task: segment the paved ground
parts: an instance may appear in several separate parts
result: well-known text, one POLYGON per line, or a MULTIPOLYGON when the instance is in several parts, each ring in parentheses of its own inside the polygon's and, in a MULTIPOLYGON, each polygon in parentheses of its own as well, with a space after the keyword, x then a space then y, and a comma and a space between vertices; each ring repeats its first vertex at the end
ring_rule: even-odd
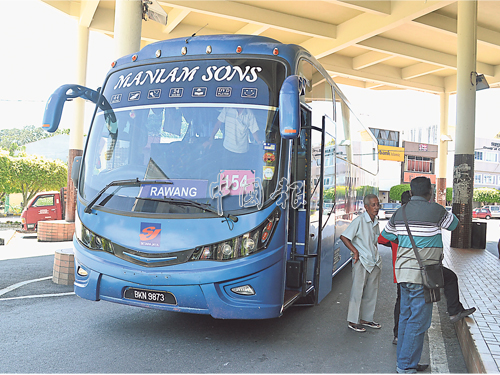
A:
POLYGON ((488 235, 487 249, 483 250, 473 249, 461 249, 445 246, 445 261, 448 267, 455 271, 459 278, 460 294, 461 301, 465 308, 474 306, 477 310, 474 314, 457 325, 457 330, 463 332, 462 346, 470 372, 500 373, 500 261, 497 248, 498 238, 493 242, 491 237, 496 235, 498 222, 490 220, 487 227, 492 233, 488 235))
MULTIPOLYGON (((459 277, 461 300, 465 307, 475 306, 479 311, 455 327, 457 331, 464 332, 462 351, 468 366, 477 365, 475 369, 469 368, 469 372, 477 372, 500 373, 500 277, 497 244, 500 237, 500 220, 489 220, 488 225, 486 250, 451 249, 445 246, 445 258, 448 266, 456 272, 459 277)), ((53 294, 71 293, 72 287, 55 285, 46 274, 51 268, 54 252, 64 247, 71 247, 71 242, 55 243, 38 243, 35 236, 16 233, 12 230, 0 230, 0 238, 4 238, 6 245, 0 247, 0 259, 5 266, 0 279, 0 291, 4 292, 3 300, 8 296, 14 298, 36 294, 36 288, 42 285, 53 294), (13 292, 8 290, 16 278, 20 282, 27 280, 34 281, 13 292), (19 261, 22 257, 22 270, 28 275, 10 274, 8 269, 19 270, 19 261), (44 264, 43 272, 40 271, 40 264, 44 264)), ((435 311, 436 316, 430 329, 428 343, 430 350, 425 356, 431 363, 431 369, 427 372, 463 372, 461 366, 455 367, 449 366, 450 362, 463 363, 464 359, 454 354, 450 354, 450 348, 446 348, 444 357, 437 355, 436 342, 443 341, 453 341, 443 329, 434 323, 441 322, 441 326, 446 324, 447 318, 444 305, 441 301, 435 311)), ((394 297, 392 292, 378 302, 380 306, 385 306, 386 314, 382 321, 386 326, 391 324, 390 314, 394 297)), ((104 306, 104 317, 107 310, 123 309, 113 304, 100 303, 96 305, 77 299, 78 306, 104 306)), ((341 372, 367 372, 368 368, 358 368, 355 361, 341 372)), ((312 367, 308 369, 328 373, 328 367, 312 367)), ((372 372, 392 372, 392 357, 390 367, 381 366, 381 371, 372 372)), ((390 332, 384 331, 384 344, 390 339, 390 332)), ((312 312, 320 313, 325 308, 323 304, 312 312)), ((338 297, 331 297, 333 305, 339 303, 338 297)), ((46 367, 44 372, 52 372, 55 368, 46 367)), ((385 289, 391 289, 389 276, 385 289)), ((0 218, 1 222, 18 218, 0 218)), ((249 368, 232 369, 249 372, 249 368)), ((383 351, 391 348, 382 343, 383 351)), ((68 368, 69 373, 77 370, 68 368)), ((277 369, 278 372, 284 372, 283 368, 277 369)), ((158 369, 152 372, 165 372, 158 369)), ((308 372, 303 369, 296 372, 308 372)), ((34 371, 26 368, 29 373, 34 371)), ((122 371, 127 372, 125 366, 122 371)))

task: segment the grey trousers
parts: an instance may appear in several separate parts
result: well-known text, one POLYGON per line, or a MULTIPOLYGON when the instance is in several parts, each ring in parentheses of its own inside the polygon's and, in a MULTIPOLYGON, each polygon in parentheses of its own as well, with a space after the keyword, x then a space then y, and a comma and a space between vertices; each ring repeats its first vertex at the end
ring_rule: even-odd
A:
POLYGON ((376 305, 381 270, 376 265, 370 274, 358 259, 358 262, 352 264, 352 286, 350 296, 347 319, 348 322, 356 323, 360 323, 360 320, 372 322, 376 305))

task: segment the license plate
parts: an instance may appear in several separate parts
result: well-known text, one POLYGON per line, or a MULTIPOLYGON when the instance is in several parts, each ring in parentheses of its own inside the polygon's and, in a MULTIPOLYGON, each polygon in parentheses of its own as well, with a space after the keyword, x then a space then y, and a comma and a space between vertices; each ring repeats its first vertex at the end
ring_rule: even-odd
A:
POLYGON ((124 293, 124 298, 129 299, 142 301, 156 303, 169 304, 176 305, 177 303, 175 298, 173 294, 169 292, 161 291, 157 291, 141 289, 133 288, 127 288, 124 293))

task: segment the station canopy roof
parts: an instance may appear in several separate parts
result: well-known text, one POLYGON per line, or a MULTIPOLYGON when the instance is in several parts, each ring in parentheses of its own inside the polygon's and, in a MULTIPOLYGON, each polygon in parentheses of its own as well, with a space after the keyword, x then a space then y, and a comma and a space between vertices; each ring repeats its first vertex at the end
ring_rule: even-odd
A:
MULTIPOLYGON (((291 43, 301 45, 312 53, 332 76, 337 83, 377 90, 409 89, 432 93, 456 93, 457 51, 457 23, 458 1, 405 0, 381 1, 368 0, 280 1, 165 1, 157 0, 168 15, 167 26, 150 20, 142 23, 142 36, 141 47, 155 41, 189 36, 196 32, 200 35, 223 34, 245 34, 260 35, 276 39, 283 43, 291 43)), ((477 74, 484 74, 491 87, 500 87, 500 1, 480 1, 478 2, 477 53, 477 74)), ((113 37, 115 1, 105 0, 72 0, 68 1, 40 0, 79 20, 80 24, 113 37)))

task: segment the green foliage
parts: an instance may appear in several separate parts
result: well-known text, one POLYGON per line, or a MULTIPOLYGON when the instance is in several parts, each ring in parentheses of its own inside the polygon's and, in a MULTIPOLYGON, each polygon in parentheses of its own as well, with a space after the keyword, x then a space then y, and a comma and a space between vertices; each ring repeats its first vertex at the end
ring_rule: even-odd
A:
POLYGON ((401 196, 404 191, 406 191, 410 190, 410 184, 402 184, 391 187, 389 194, 389 198, 392 200, 396 201, 400 201, 401 200, 401 196))
POLYGON ((329 200, 334 201, 335 199, 335 188, 333 187, 324 191, 323 198, 325 200, 329 200))
POLYGON ((446 201, 448 202, 452 202, 453 192, 453 188, 449 187, 447 188, 446 189, 446 201))
POLYGON ((488 188, 482 187, 484 188, 475 188, 473 192, 473 200, 477 202, 484 203, 492 204, 495 203, 500 203, 500 192, 497 190, 492 188, 488 188))
POLYGON ((29 156, 15 157, 10 156, 6 151, 0 151, 0 188, 3 193, 11 194, 12 193, 22 193, 23 199, 23 207, 25 207, 28 201, 41 191, 58 190, 67 184, 67 165, 61 161, 48 159, 33 155, 29 156))
POLYGON ((0 129, 0 148, 2 148, 9 151, 12 156, 15 152, 24 149, 20 146, 23 146, 29 143, 33 142, 60 134, 69 134, 69 129, 59 129, 53 133, 49 133, 44 130, 40 127, 36 127, 33 125, 28 125, 21 129, 0 129))
POLYGON ((4 199, 5 195, 17 192, 12 182, 12 177, 11 179, 12 171, 12 159, 10 156, 8 151, 0 149, 0 199, 4 199))

